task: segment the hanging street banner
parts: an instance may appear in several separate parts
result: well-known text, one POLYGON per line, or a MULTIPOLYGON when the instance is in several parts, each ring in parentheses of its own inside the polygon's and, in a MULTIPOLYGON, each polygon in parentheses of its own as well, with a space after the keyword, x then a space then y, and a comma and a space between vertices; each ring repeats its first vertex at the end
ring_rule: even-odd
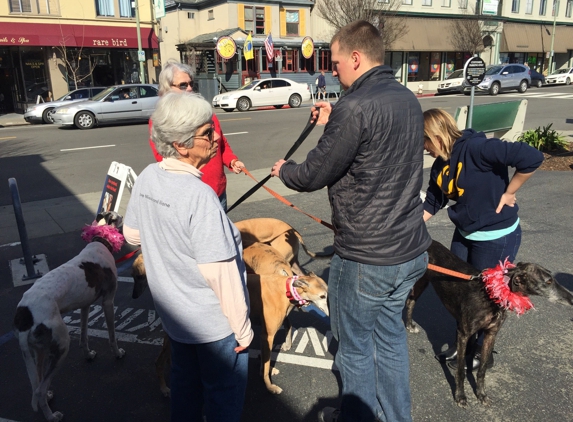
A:
POLYGON ((154 4, 155 18, 158 19, 164 17, 166 13, 165 12, 165 0, 154 0, 154 4))
POLYGON ((314 45, 313 40, 311 37, 307 36, 302 40, 301 49, 303 57, 307 59, 311 58, 314 52, 314 45))
POLYGON ((236 46, 235 42, 232 37, 227 36, 223 36, 218 39, 216 47, 218 53, 222 58, 227 59, 231 59, 235 55, 236 51, 236 46))
POLYGON ((250 32, 246 39, 243 48, 243 54, 245 58, 245 60, 249 60, 254 59, 253 44, 252 36, 250 32))
POLYGON ((482 13, 482 14, 487 15, 497 15, 498 13, 498 8, 499 0, 483 0, 482 13))

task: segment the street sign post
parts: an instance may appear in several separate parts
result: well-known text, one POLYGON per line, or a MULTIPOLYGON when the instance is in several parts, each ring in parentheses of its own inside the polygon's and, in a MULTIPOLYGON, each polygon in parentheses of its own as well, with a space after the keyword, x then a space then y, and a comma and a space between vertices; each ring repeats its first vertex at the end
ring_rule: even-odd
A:
POLYGON ((479 57, 476 56, 471 58, 465 63, 463 75, 464 75, 465 82, 471 85, 471 93, 469 110, 468 111, 467 128, 471 128, 472 124, 473 112, 473 107, 475 91, 475 86, 479 85, 483 80, 485 75, 486 67, 485 62, 479 57))

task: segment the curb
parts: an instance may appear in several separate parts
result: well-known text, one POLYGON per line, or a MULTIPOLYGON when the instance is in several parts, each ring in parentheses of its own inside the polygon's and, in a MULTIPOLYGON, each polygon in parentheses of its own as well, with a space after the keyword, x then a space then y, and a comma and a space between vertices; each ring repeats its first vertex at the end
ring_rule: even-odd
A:
POLYGON ((431 97, 436 96, 436 93, 428 93, 426 94, 415 94, 417 98, 426 97, 431 97))

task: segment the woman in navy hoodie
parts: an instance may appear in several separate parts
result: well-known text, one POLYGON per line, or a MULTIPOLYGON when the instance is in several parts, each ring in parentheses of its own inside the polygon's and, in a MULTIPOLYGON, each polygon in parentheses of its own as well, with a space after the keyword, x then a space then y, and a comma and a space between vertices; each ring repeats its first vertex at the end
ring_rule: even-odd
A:
MULTIPOLYGON (((496 138, 487 138, 484 133, 468 129, 460 131, 451 115, 439 109, 431 109, 424 112, 424 148, 436 159, 432 167, 430 180, 424 204, 424 222, 429 219, 452 200, 456 202, 447 209, 449 217, 456 227, 451 244, 452 252, 478 269, 492 268, 507 258, 514 263, 521 241, 521 231, 516 200, 516 193, 542 163, 544 156, 540 151, 522 142, 506 142, 496 138), (508 166, 516 168, 510 180, 508 166)), ((455 344, 454 347, 438 355, 439 360, 455 360, 455 344)), ((473 367, 479 366, 479 349, 478 358, 473 360, 473 367)))

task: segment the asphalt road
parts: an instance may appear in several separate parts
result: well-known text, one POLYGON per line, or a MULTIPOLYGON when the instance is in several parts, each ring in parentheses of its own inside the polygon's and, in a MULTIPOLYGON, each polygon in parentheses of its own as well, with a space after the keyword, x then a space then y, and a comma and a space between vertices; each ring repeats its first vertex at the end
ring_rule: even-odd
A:
MULTIPOLYGON (((432 357, 453 341, 455 324, 430 288, 424 293, 415 310, 414 319, 421 328, 420 334, 408 335, 414 421, 573 421, 572 369, 571 352, 573 348, 573 308, 533 298, 536 309, 519 318, 510 314, 495 343, 497 365, 486 374, 486 384, 493 403, 490 407, 481 406, 472 394, 476 382, 470 374, 467 381, 468 409, 459 409, 453 401, 453 374, 432 357)), ((115 360, 108 346, 100 311, 94 307, 90 328, 90 345, 99 353, 94 362, 85 362, 77 345, 78 314, 69 313, 66 320, 73 334, 70 352, 53 383, 55 395, 51 408, 64 412, 66 421, 166 421, 169 414, 169 401, 160 395, 152 363, 159 352, 160 332, 149 293, 137 300, 131 300, 131 284, 122 282, 116 296, 116 325, 121 345, 127 353, 123 360, 115 360)), ((111 160, 123 162, 139 173, 152 158, 146 143, 147 125, 139 125, 99 128, 91 131, 63 130, 53 126, 37 126, 0 130, 0 174, 2 178, 17 177, 23 202, 101 191, 104 176, 111 160), (94 147, 98 148, 70 151, 64 149, 94 147)), ((338 372, 332 369, 332 358, 337 343, 332 340, 327 319, 311 310, 293 313, 293 324, 297 331, 291 351, 279 353, 276 366, 281 372, 272 379, 285 390, 279 397, 268 394, 258 373, 258 337, 254 340, 243 422, 270 422, 315 421, 318 409, 338 403, 338 372)), ((524 234, 518 260, 541 263, 553 272, 560 283, 573 291, 573 246, 570 238, 573 197, 573 172, 550 172, 538 171, 519 192, 520 215, 524 234)), ((221 113, 219 118, 233 148, 250 170, 268 168, 289 149, 307 121, 308 109, 221 113)), ((18 248, 4 247, 0 249, 0 382, 0 417, 19 422, 44 420, 30 407, 31 391, 17 342, 10 336, 13 312, 26 287, 13 287, 7 262, 22 255, 18 248)), ((327 250, 332 243, 332 233, 312 220, 273 199, 243 204, 229 215, 233 221, 256 217, 275 217, 290 223, 302 234, 309 249, 317 251, 327 250)), ((573 130, 570 100, 532 99, 528 109, 528 126, 546 125, 549 119, 556 119, 555 128, 562 130, 573 130)), ((75 232, 56 236, 31 239, 32 248, 50 252, 50 266, 55 267, 75 255, 84 245, 75 232)), ((320 218, 330 220, 330 212, 325 189, 318 192, 288 196, 294 204, 320 218)), ((448 245, 453 228, 444 211, 427 223, 433 238, 448 245)), ((467 96, 426 97, 420 100, 424 109, 435 107, 454 108, 467 103, 467 96)), ((328 260, 310 260, 302 251, 299 258, 302 266, 328 280, 328 260)), ((300 162, 321 134, 318 127, 293 157, 300 162)), ((0 206, 9 204, 4 187, 0 185, 0 206)), ((542 93, 557 91, 573 94, 572 87, 551 88, 542 93)), ((484 95, 475 101, 505 100, 508 94, 492 98, 484 95)), ((284 333, 280 330, 275 343, 279 345, 284 333)))

